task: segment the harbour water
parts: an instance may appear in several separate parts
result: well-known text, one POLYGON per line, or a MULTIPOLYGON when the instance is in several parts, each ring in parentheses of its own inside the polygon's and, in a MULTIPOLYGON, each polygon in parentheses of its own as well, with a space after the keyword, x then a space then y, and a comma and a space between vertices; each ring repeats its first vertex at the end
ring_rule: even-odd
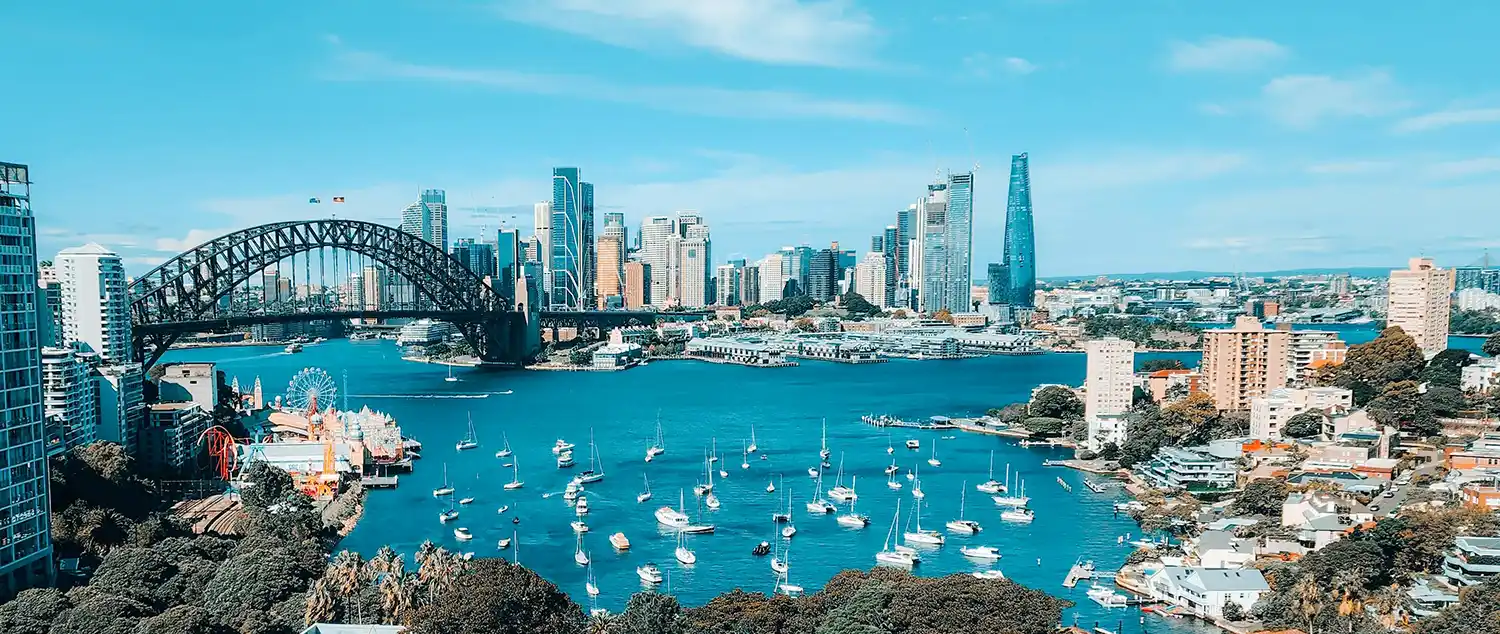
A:
MULTIPOLYGON (((920 468, 923 528, 938 529, 958 515, 962 491, 966 491, 965 516, 984 525, 974 538, 949 534, 946 546, 925 552, 916 574, 938 575, 998 568, 1013 580, 1077 602, 1064 621, 1140 631, 1136 609, 1106 610, 1085 598, 1088 582, 1067 590, 1061 583, 1075 560, 1094 560, 1100 570, 1115 570, 1130 552, 1116 537, 1139 531, 1132 521, 1112 514, 1113 493, 1091 493, 1079 472, 1041 465, 1044 459, 1066 457, 1063 450, 1020 448, 1014 440, 948 431, 879 430, 859 423, 859 416, 871 413, 910 418, 969 415, 1025 399, 1038 383, 1081 383, 1086 359, 1077 353, 944 361, 906 361, 860 366, 808 361, 795 368, 763 369, 683 361, 659 362, 620 373, 455 371, 456 382, 446 381, 447 367, 405 362, 392 342, 334 340, 294 353, 255 347, 172 351, 166 361, 216 361, 223 372, 248 386, 259 375, 269 400, 303 367, 321 367, 337 378, 347 373, 347 406, 379 409, 394 415, 407 434, 424 442, 423 458, 395 490, 371 492, 362 520, 341 546, 369 556, 385 544, 409 555, 425 540, 477 556, 516 556, 516 551, 497 552, 496 541, 516 534, 521 562, 556 583, 583 605, 619 610, 641 585, 634 570, 647 561, 659 565, 680 601, 694 606, 735 587, 769 593, 776 583, 767 558, 750 555, 761 540, 790 545, 790 582, 814 591, 842 569, 872 567, 899 501, 904 526, 911 520, 913 482, 901 477, 901 491, 888 490, 883 470, 894 459, 904 472, 920 468), (862 531, 843 527, 830 515, 812 515, 804 508, 816 485, 806 471, 816 464, 824 418, 834 470, 825 472, 824 489, 831 487, 841 459, 846 484, 857 478, 857 509, 872 520, 862 531), (589 532, 583 539, 602 595, 592 602, 585 593, 586 571, 572 560, 577 541, 569 523, 577 518, 559 494, 573 474, 588 468, 591 431, 607 477, 587 487, 589 532), (1009 465, 1014 477, 1024 480, 1036 517, 1032 524, 1004 524, 994 503, 972 487, 986 479, 992 450, 997 480, 1009 465), (676 502, 685 495, 689 516, 717 526, 716 533, 687 538, 699 561, 692 567, 674 560, 675 537, 657 527, 652 511, 676 502), (704 455, 715 442, 728 477, 714 481, 722 509, 702 510, 691 488, 704 479, 704 455), (443 480, 444 464, 458 497, 476 497, 455 522, 440 524, 437 516, 449 503, 430 494, 443 480), (958 549, 967 544, 995 545, 1003 557, 992 566, 965 559, 958 549), (577 444, 575 468, 557 469, 550 448, 559 437, 577 444), (797 534, 781 541, 771 514, 786 507, 789 492, 797 534), (660 419, 668 452, 648 464, 642 460, 660 419), (479 448, 461 452, 453 445, 466 434, 469 415, 478 431, 479 448), (742 445, 753 427, 759 450, 742 469, 742 445), (622 531, 632 543, 628 553, 614 553, 606 538, 622 531), (511 460, 516 462, 525 488, 505 492, 511 460), (471 529, 474 541, 458 543, 452 530, 459 525, 471 529), (653 500, 637 504, 644 476, 649 478, 653 500), (506 437, 515 456, 495 458, 506 437), (902 447, 908 437, 921 441, 918 452, 902 447), (940 468, 927 465, 935 446, 940 468)), ((1147 629, 1182 631, 1190 622, 1146 617, 1147 629)), ((1176 356, 1191 364, 1197 353, 1138 357, 1176 356)))

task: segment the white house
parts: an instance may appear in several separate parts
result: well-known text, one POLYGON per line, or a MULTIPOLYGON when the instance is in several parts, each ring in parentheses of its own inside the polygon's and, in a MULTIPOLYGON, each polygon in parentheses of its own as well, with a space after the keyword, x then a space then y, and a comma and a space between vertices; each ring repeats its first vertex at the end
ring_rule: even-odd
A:
POLYGON ((1338 498, 1325 493, 1291 494, 1282 506, 1282 526, 1299 529, 1299 541, 1312 544, 1312 548, 1316 550, 1342 538, 1347 531, 1355 526, 1373 520, 1373 515, 1367 512, 1355 512, 1347 508, 1341 512, 1338 498))
POLYGON ((1201 533, 1193 547, 1193 553, 1196 557, 1200 566, 1207 568, 1222 569, 1241 568, 1255 559, 1255 540, 1235 538, 1231 532, 1220 530, 1211 530, 1201 533))
POLYGON ((1246 613, 1260 597, 1271 589, 1258 569, 1218 569, 1195 567, 1166 566, 1149 576, 1147 582, 1152 598, 1170 603, 1191 611, 1198 616, 1206 618, 1222 618, 1224 606, 1231 601, 1237 604, 1246 613))

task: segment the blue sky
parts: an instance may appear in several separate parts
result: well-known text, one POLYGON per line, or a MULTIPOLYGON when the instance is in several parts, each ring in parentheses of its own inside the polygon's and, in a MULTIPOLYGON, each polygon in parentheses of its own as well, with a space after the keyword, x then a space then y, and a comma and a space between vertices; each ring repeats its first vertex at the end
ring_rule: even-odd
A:
POLYGON ((1367 1, 1354 13, 1345 3, 1056 0, 933 1, 861 0, 338 0, 267 2, 29 2, 7 7, 6 125, 0 159, 31 164, 41 254, 93 240, 117 249, 137 272, 214 235, 264 222, 328 214, 390 222, 423 186, 447 189, 455 237, 510 220, 529 230, 531 203, 548 198, 552 165, 577 165, 596 186, 599 211, 623 210, 632 226, 643 216, 699 209, 714 229, 715 258, 756 257, 785 244, 842 242, 859 248, 919 195, 937 170, 978 168, 975 199, 975 276, 1000 255, 1009 155, 1031 153, 1040 276, 1192 269, 1261 270, 1312 266, 1395 265, 1417 252, 1465 265, 1500 241, 1500 89, 1495 80, 1500 3, 1367 1), (337 196, 347 205, 310 207, 307 198, 337 196))

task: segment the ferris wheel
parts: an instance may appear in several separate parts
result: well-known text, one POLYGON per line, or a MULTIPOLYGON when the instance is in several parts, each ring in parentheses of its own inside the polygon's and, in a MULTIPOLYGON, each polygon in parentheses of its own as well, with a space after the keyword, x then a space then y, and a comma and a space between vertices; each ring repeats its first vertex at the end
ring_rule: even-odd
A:
POLYGON ((285 401, 289 410, 310 412, 316 409, 325 409, 333 404, 338 390, 332 377, 322 369, 309 367, 300 371, 290 380, 285 401))

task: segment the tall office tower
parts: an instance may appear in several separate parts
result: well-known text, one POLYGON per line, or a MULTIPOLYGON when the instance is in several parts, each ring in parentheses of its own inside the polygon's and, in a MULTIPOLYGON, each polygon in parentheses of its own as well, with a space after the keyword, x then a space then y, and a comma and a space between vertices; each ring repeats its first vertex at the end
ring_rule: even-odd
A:
POLYGON ((0 370, 4 377, 4 399, 0 403, 4 433, 0 435, 0 456, 4 456, 4 490, 0 512, 0 600, 12 598, 21 590, 50 583, 53 568, 49 505, 49 484, 35 303, 38 299, 37 259, 35 249, 35 227, 30 205, 30 184, 27 165, 0 162, 0 244, 6 246, 0 258, 0 335, 0 370))
POLYGON ((831 249, 823 249, 815 253, 811 259, 807 290, 807 295, 815 301, 825 301, 832 300, 835 296, 837 291, 838 273, 838 261, 839 253, 831 249))
POLYGON ((883 308, 888 308, 893 289, 887 286, 887 272, 888 260, 882 252, 870 252, 855 268, 855 291, 869 302, 883 308))
POLYGON ((677 299, 681 307, 692 308, 704 306, 708 304, 708 256, 709 246, 705 231, 695 231, 692 236, 676 241, 678 249, 677 261, 678 293, 677 299))
POLYGON ((811 264, 815 251, 808 244, 792 247, 788 264, 789 268, 788 275, 788 280, 795 282, 796 295, 806 295, 809 283, 811 264))
POLYGON ((922 228, 918 238, 920 253, 918 268, 918 293, 921 311, 931 314, 943 310, 962 312, 968 309, 967 280, 951 269, 955 259, 951 251, 962 246, 949 244, 956 232, 950 227, 948 183, 935 183, 928 186, 928 193, 921 203, 922 228))
POLYGON ((492 277, 496 275, 496 261, 495 244, 487 242, 474 242, 469 246, 467 268, 482 278, 487 277, 492 277))
POLYGON ((987 267, 987 303, 994 305, 1007 303, 1009 296, 1009 283, 1010 279, 1007 267, 1003 264, 989 263, 987 267))
POLYGON ((521 266, 524 262, 521 252, 521 237, 518 229, 500 229, 497 234, 495 261, 495 278, 492 285, 501 295, 514 305, 517 295, 517 284, 522 275, 521 266))
POLYGON ((97 353, 105 366, 132 362, 130 305, 126 277, 120 256, 95 243, 60 251, 55 260, 61 285, 63 309, 64 341, 85 351, 97 353))
POLYGON ((402 232, 421 238, 447 252, 449 247, 447 214, 445 191, 440 189, 424 189, 416 202, 409 205, 402 211, 400 228, 402 232))
POLYGON ((1414 339, 1425 355, 1430 357, 1447 348, 1450 316, 1450 296, 1455 284, 1454 271, 1437 268, 1431 258, 1411 258, 1405 270, 1394 270, 1390 273, 1387 296, 1387 326, 1397 326, 1414 339))
POLYGON ((673 237, 675 237, 675 226, 671 217, 663 216, 652 216, 643 219, 639 233, 640 241, 639 259, 649 268, 648 280, 650 287, 647 293, 646 303, 657 307, 666 306, 672 284, 669 280, 672 269, 671 263, 675 260, 673 237))
POLYGON ((368 265, 363 268, 362 295, 364 310, 379 310, 386 304, 387 296, 387 287, 384 270, 376 265, 368 265))
POLYGON ((780 253, 772 253, 764 257, 758 265, 760 272, 760 291, 756 302, 762 304, 783 299, 783 291, 787 278, 785 264, 785 257, 780 253))
POLYGON ((688 237, 689 232, 692 227, 704 224, 702 215, 696 212, 690 211, 679 211, 676 216, 675 223, 675 229, 679 236, 684 238, 688 237))
POLYGON ((57 455, 73 448, 91 443, 96 439, 98 420, 97 385, 92 373, 92 354, 78 352, 67 348, 45 347, 41 349, 41 361, 44 415, 49 428, 56 427, 56 433, 48 432, 48 455, 57 455))
POLYGON ((470 266, 472 250, 475 243, 474 238, 464 237, 466 238, 457 238, 449 251, 450 256, 461 263, 472 272, 478 273, 470 266))
POLYGON ((918 205, 910 205, 908 208, 897 213, 896 236, 896 248, 895 255, 897 262, 897 271, 898 281, 907 282, 911 272, 911 254, 912 242, 917 238, 920 219, 920 213, 918 205))
POLYGON ((625 262, 623 267, 624 275, 624 304, 627 309, 636 310, 650 304, 651 277, 649 264, 638 261, 625 262))
POLYGON ((761 270, 758 264, 749 264, 736 268, 740 281, 739 296, 741 304, 746 305, 756 303, 761 293, 761 270))
POLYGON ((594 264, 593 189, 592 184, 581 182, 578 167, 559 167, 553 169, 553 190, 551 227, 550 304, 554 310, 582 310, 593 305, 594 264))
POLYGON ((1107 337, 1086 342, 1085 418, 1088 425, 1088 447, 1097 453, 1107 442, 1122 445, 1126 439, 1126 422, 1124 415, 1132 403, 1136 383, 1134 371, 1135 343, 1114 337, 1107 337))
POLYGON ((723 306, 740 305, 740 280, 739 269, 731 264, 724 264, 715 268, 716 295, 716 304, 723 306))
POLYGON ((534 251, 532 258, 540 263, 541 278, 544 282, 542 283, 544 295, 548 285, 545 280, 550 280, 549 272, 551 264, 551 253, 552 201, 542 201, 534 204, 533 233, 537 243, 537 247, 534 251))
POLYGON ((363 305, 364 299, 364 276, 362 271, 349 274, 348 281, 345 286, 345 292, 339 304, 343 307, 352 309, 363 305))
POLYGON ((624 223, 624 214, 619 212, 610 212, 604 214, 604 226, 601 236, 606 237, 615 237, 620 239, 622 250, 627 249, 629 244, 628 235, 628 229, 624 223))
POLYGON ((1034 308, 1034 295, 1036 286, 1035 249, 1032 200, 1029 177, 1029 162, 1027 153, 1013 155, 1008 196, 1004 243, 1006 273, 1009 277, 1008 303, 1013 307, 1034 308))
POLYGON ((972 309, 971 294, 973 276, 972 259, 973 172, 950 174, 948 178, 948 227, 949 233, 947 241, 949 260, 947 286, 945 293, 952 305, 958 307, 949 309, 958 312, 966 312, 972 309))
POLYGON ((870 252, 884 253, 884 234, 882 233, 871 237, 871 243, 870 252))
POLYGON ((623 306, 624 256, 625 247, 623 233, 614 235, 604 235, 599 238, 596 250, 598 273, 595 290, 598 308, 610 308, 611 297, 616 302, 616 307, 623 306))
POLYGON ((1251 399, 1266 396, 1273 390, 1285 387, 1288 383, 1290 344, 1290 332, 1282 330, 1267 330, 1256 317, 1241 315, 1230 329, 1204 330, 1204 348, 1200 370, 1204 375, 1208 392, 1219 410, 1250 410, 1251 399))

